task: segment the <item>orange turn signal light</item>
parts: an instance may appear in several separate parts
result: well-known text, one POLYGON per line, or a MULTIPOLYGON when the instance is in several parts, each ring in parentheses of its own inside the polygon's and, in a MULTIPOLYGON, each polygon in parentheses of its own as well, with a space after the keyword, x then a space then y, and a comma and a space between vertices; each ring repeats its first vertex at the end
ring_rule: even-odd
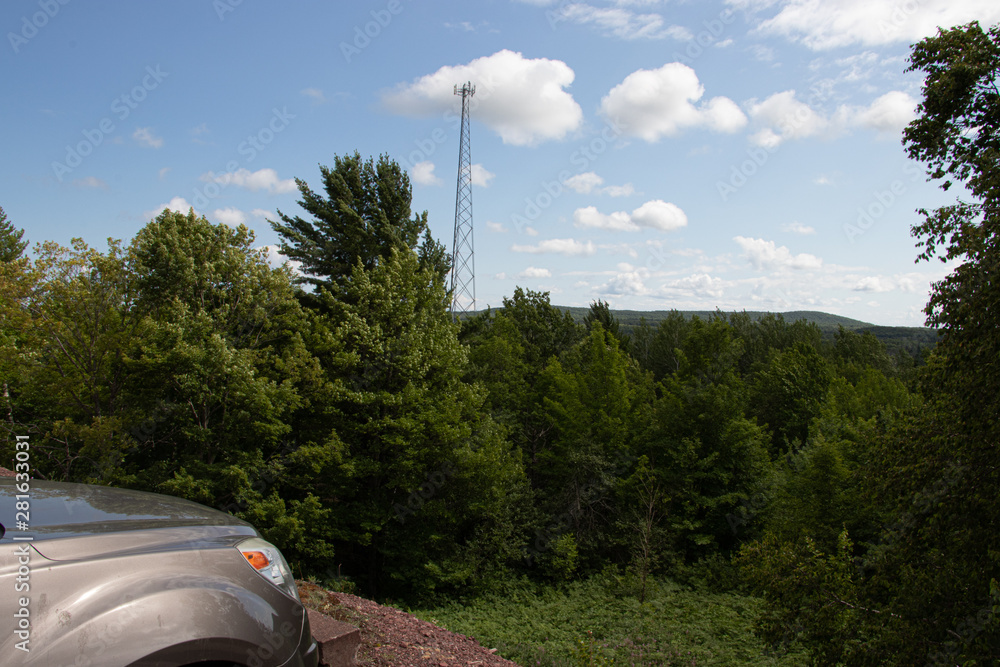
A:
POLYGON ((252 567, 259 571, 270 564, 270 561, 264 553, 259 551, 242 551, 243 554, 247 559, 252 567))

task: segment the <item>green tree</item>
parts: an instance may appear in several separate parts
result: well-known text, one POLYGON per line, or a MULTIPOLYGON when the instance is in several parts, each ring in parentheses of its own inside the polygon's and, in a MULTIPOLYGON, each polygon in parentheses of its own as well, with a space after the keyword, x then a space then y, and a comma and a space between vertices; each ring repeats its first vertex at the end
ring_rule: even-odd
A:
POLYGON ((329 313, 330 337, 321 359, 330 383, 329 423, 339 450, 312 474, 312 486, 326 498, 337 537, 338 556, 349 572, 361 579, 370 595, 422 597, 478 584, 520 556, 519 502, 526 489, 520 457, 503 439, 502 431, 483 410, 484 389, 466 381, 467 354, 447 313, 449 300, 441 277, 422 267, 415 252, 394 250, 381 263, 367 270, 359 259, 348 280, 333 289, 322 309, 329 313))
POLYGON ((130 282, 136 293, 133 311, 141 320, 140 337, 128 349, 129 392, 134 405, 156 420, 155 437, 147 437, 129 453, 117 475, 122 483, 165 491, 224 508, 253 520, 295 560, 318 561, 330 554, 328 513, 310 491, 282 481, 297 452, 318 439, 307 415, 322 407, 326 390, 318 361, 305 344, 314 323, 299 303, 288 268, 271 269, 264 252, 254 248, 254 235, 248 228, 216 225, 190 211, 186 214, 165 211, 136 234, 129 249, 130 282))
POLYGON ((470 348, 469 378, 483 383, 489 392, 488 405, 492 415, 507 428, 511 441, 523 454, 528 470, 532 475, 538 464, 538 454, 547 447, 551 434, 551 425, 544 414, 543 399, 547 392, 540 378, 552 358, 558 358, 581 340, 584 330, 569 314, 551 305, 548 294, 516 288, 512 297, 503 299, 503 308, 495 312, 488 311, 463 322, 461 338, 470 348))
POLYGON ((539 380, 545 390, 542 405, 551 433, 546 447, 536 453, 532 473, 543 509, 551 518, 568 513, 582 558, 592 566, 608 554, 609 533, 614 521, 605 509, 611 505, 617 485, 631 467, 630 458, 638 435, 647 422, 653 392, 650 381, 627 354, 619 349, 616 337, 595 323, 586 339, 559 360, 553 358, 539 380))
POLYGON ((819 414, 831 380, 831 375, 826 362, 813 347, 798 342, 794 347, 781 352, 773 352, 769 365, 755 376, 750 388, 750 414, 756 417, 773 432, 772 446, 775 453, 780 453, 790 448, 796 443, 801 446, 807 443, 811 421, 819 414))
POLYGON ((70 249, 51 242, 39 245, 35 260, 22 259, 3 264, 3 298, 4 345, 11 354, 4 363, 5 372, 12 373, 7 413, 9 426, 17 425, 40 437, 33 448, 38 455, 36 463, 38 474, 51 478, 77 480, 98 463, 115 459, 127 442, 128 405, 124 393, 126 383, 125 350, 136 334, 139 321, 130 313, 133 296, 120 243, 111 241, 107 255, 90 248, 78 238, 70 249))
POLYGON ((732 547, 737 536, 731 519, 760 495, 769 466, 765 433, 756 423, 746 418, 746 388, 735 372, 742 344, 732 339, 730 326, 718 317, 707 321, 696 317, 692 319, 683 338, 675 350, 679 370, 663 379, 639 451, 647 456, 651 467, 669 497, 666 513, 666 523, 670 538, 673 564, 693 560, 732 547))
POLYGON ((29 242, 22 240, 24 229, 17 230, 8 219, 2 207, 0 207, 0 262, 12 262, 20 258, 29 242))
POLYGON ((585 315, 583 324, 588 330, 592 329, 595 323, 599 323, 604 330, 612 334, 618 341, 619 347, 626 352, 630 351, 631 347, 630 337, 622 330, 621 325, 617 318, 612 314, 609 304, 602 300, 598 300, 590 304, 589 312, 585 315))
POLYGON ((320 165, 323 193, 317 194, 301 179, 296 180, 301 197, 299 205, 311 216, 311 220, 278 212, 280 221, 272 221, 271 225, 281 238, 280 252, 291 259, 301 262, 302 282, 318 286, 328 286, 349 277, 356 263, 360 261, 364 269, 371 269, 390 255, 393 250, 416 250, 423 237, 419 250, 422 265, 443 277, 449 269, 450 261, 443 248, 430 237, 427 225, 427 213, 415 214, 411 212, 412 191, 409 177, 399 164, 382 154, 376 163, 371 157, 366 161, 356 152, 348 157, 335 156, 333 169, 320 165))

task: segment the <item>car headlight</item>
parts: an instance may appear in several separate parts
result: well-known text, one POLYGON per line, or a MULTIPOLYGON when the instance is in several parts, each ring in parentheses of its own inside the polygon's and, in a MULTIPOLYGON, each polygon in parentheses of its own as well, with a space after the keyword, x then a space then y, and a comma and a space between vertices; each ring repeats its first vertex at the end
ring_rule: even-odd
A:
POLYGON ((250 538, 238 544, 237 547, 248 564, 252 568, 261 576, 293 598, 299 600, 297 589, 289 567, 281 553, 275 546, 260 538, 250 538))

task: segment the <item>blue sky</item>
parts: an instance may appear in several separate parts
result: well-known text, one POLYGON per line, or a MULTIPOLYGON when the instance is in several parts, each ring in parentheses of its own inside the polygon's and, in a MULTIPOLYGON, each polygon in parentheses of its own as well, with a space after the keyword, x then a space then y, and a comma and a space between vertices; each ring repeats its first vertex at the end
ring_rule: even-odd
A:
POLYGON ((428 210, 432 233, 451 249, 461 102, 452 87, 470 80, 475 86, 471 133, 477 307, 496 306, 518 286, 550 292, 553 304, 584 306, 598 298, 627 309, 821 310, 880 324, 922 325, 929 284, 947 274, 947 265, 914 262, 914 209, 951 202, 905 155, 899 139, 920 97, 920 77, 905 71, 910 44, 942 26, 1000 21, 996 0, 732 0, 692 2, 646 0, 421 2, 417 0, 318 3, 221 0, 127 3, 39 0, 5 2, 0 9, 2 79, 0 205, 31 242, 80 238, 103 250, 107 237, 129 239, 162 208, 194 209, 215 222, 249 225, 263 247, 279 242, 266 219, 300 212, 295 177, 318 189, 319 166, 347 153, 388 154, 411 172, 414 210, 428 210))

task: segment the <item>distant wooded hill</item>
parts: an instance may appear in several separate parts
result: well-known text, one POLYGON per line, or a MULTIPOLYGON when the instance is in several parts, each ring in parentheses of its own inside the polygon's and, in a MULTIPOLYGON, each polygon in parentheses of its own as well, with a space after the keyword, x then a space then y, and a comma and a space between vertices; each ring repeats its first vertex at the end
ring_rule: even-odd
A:
MULTIPOLYGON (((783 313, 772 313, 781 316, 789 323, 804 319, 809 322, 816 324, 823 334, 824 339, 832 339, 839 327, 859 333, 870 332, 885 345, 890 354, 899 350, 905 350, 911 354, 916 354, 920 349, 934 347, 939 336, 936 330, 924 327, 882 326, 845 317, 817 311, 791 311, 783 313)), ((621 325, 623 332, 631 334, 634 329, 639 326, 643 318, 654 329, 671 311, 612 310, 611 312, 621 325)), ((731 313, 719 311, 677 311, 687 318, 697 316, 703 320, 719 314, 727 316, 731 313)), ((576 321, 582 321, 591 310, 586 307, 560 307, 563 311, 569 312, 576 321)), ((758 318, 773 314, 765 311, 744 311, 751 317, 758 318)))

